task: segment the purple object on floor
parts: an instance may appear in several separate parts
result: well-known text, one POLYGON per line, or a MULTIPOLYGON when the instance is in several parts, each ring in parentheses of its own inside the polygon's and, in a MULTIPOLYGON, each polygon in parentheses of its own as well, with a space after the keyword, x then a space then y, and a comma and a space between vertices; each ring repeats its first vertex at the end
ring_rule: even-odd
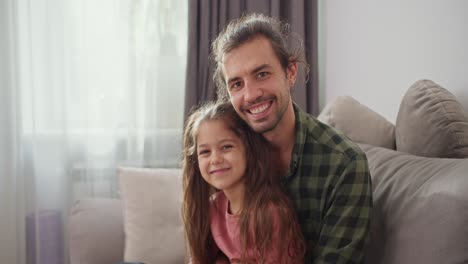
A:
POLYGON ((29 264, 64 264, 64 241, 63 237, 61 213, 57 210, 42 210, 26 216, 27 262, 29 264))

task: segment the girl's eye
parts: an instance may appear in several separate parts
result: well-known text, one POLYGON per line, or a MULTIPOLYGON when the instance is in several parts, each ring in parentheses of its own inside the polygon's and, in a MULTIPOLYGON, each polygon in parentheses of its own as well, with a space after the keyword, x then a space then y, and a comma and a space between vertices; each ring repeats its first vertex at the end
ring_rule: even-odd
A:
POLYGON ((223 149, 226 150, 233 148, 233 146, 231 145, 225 145, 224 144, 223 149))
POLYGON ((198 154, 200 156, 205 155, 209 153, 209 150, 200 150, 198 154))

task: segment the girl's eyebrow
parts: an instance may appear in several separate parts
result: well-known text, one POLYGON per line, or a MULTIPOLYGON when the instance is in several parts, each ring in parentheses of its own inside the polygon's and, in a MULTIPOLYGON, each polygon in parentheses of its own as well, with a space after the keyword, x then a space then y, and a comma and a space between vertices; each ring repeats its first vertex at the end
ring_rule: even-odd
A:
POLYGON ((227 138, 225 139, 224 139, 218 142, 221 142, 219 143, 230 142, 234 142, 235 140, 236 139, 227 138))
MULTIPOLYGON (((235 139, 231 138, 226 138, 221 140, 215 143, 220 144, 227 142, 235 142, 235 139)), ((202 143, 204 144, 200 144, 197 146, 198 148, 207 147, 210 145, 206 143, 202 143)))

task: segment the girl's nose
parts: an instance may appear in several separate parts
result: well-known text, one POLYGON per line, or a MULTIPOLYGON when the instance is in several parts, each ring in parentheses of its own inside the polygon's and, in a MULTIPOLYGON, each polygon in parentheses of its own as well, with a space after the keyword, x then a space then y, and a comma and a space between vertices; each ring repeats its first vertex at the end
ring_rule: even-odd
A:
POLYGON ((217 151, 216 151, 214 152, 213 152, 212 156, 210 162, 211 160, 211 164, 217 164, 222 163, 223 159, 221 154, 217 151))

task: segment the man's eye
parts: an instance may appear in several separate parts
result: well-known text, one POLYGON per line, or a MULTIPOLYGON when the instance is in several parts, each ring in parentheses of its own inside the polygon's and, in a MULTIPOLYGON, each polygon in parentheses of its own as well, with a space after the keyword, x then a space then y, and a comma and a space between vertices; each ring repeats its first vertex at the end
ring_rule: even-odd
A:
POLYGON ((257 78, 261 79, 266 77, 267 75, 268 77, 268 72, 261 72, 257 74, 257 78))
POLYGON ((239 81, 232 83, 230 87, 231 90, 235 89, 239 89, 237 88, 241 87, 241 82, 239 81))

